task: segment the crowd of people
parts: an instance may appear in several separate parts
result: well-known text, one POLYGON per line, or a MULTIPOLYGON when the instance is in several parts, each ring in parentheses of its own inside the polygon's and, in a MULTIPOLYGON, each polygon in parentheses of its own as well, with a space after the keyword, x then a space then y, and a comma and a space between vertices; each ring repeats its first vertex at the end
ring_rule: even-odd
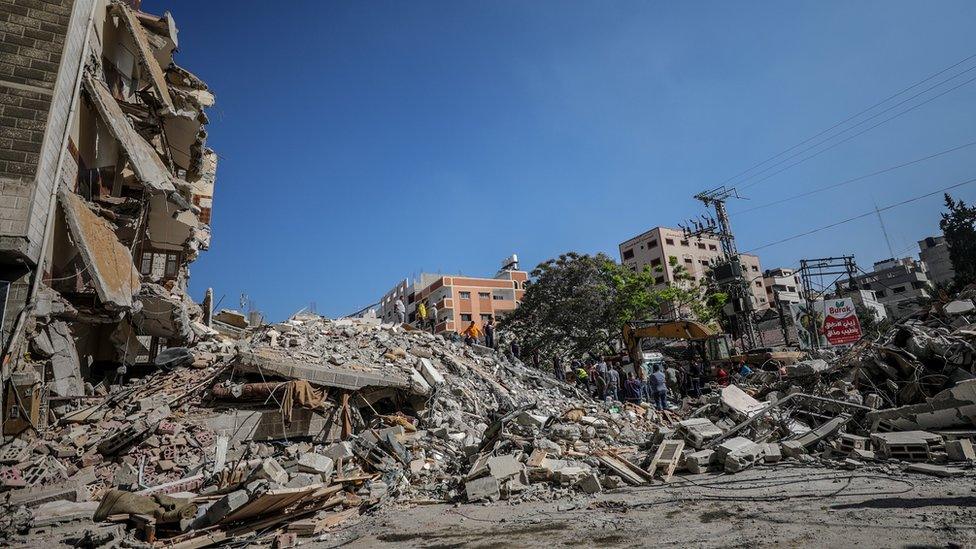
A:
MULTIPOLYGON (((642 364, 640 370, 615 363, 609 365, 604 358, 573 359, 567 362, 557 355, 552 357, 552 372, 557 379, 584 387, 596 399, 651 404, 661 411, 669 408, 669 400, 678 401, 687 396, 697 397, 701 395, 706 371, 719 387, 728 386, 734 378, 745 378, 753 372, 744 361, 728 369, 720 364, 710 369, 702 361, 694 360, 683 367, 672 361, 642 364)), ((495 320, 489 316, 480 327, 473 319, 461 332, 452 332, 448 335, 469 345, 476 344, 497 349, 495 320)), ((438 322, 438 312, 436 306, 422 301, 416 306, 416 326, 421 329, 429 329, 435 333, 438 322)), ((395 301, 395 310, 400 323, 407 323, 406 308, 401 298, 395 301)), ((518 343, 512 339, 508 349, 512 356, 523 359, 518 343)), ((543 369, 538 350, 530 354, 533 367, 543 369)))
MULTIPOLYGON (((578 359, 570 360, 568 368, 558 355, 552 358, 552 374, 558 379, 584 387, 595 399, 650 404, 660 410, 668 409, 671 402, 678 401, 687 396, 696 397, 701 396, 706 372, 710 372, 710 376, 718 386, 727 386, 735 378, 746 378, 752 371, 744 361, 732 368, 733 374, 721 364, 709 369, 702 361, 695 360, 683 366, 673 361, 642 364, 640 371, 628 366, 608 362, 602 358, 578 359)), ((531 358, 535 368, 542 368, 537 351, 531 358)))

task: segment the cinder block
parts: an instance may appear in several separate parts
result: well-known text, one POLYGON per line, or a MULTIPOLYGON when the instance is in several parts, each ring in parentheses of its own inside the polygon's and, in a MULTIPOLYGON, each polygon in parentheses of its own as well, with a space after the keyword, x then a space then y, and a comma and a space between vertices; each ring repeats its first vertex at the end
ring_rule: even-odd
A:
POLYGON ((484 477, 469 481, 465 484, 465 490, 467 501, 472 502, 487 500, 492 501, 500 498, 500 486, 498 480, 492 476, 484 477))
POLYGON ((972 443, 969 439, 959 439, 946 442, 946 449, 949 459, 955 461, 976 461, 976 452, 972 443))

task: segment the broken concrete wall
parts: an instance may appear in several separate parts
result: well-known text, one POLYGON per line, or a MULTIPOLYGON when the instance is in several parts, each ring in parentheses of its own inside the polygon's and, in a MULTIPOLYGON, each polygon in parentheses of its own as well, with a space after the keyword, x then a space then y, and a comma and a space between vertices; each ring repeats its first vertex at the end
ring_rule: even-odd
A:
POLYGON ((976 380, 968 380, 939 393, 924 403, 870 412, 866 417, 875 430, 919 430, 965 428, 976 428, 976 380))

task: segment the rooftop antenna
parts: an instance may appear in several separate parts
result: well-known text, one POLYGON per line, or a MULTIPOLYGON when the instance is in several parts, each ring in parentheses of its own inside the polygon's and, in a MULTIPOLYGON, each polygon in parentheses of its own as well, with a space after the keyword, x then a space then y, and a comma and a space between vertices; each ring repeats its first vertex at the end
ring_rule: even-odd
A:
POLYGON ((891 242, 882 217, 880 209, 878 207, 876 201, 874 204, 877 217, 878 217, 879 223, 891 258, 895 260, 895 256, 891 242))

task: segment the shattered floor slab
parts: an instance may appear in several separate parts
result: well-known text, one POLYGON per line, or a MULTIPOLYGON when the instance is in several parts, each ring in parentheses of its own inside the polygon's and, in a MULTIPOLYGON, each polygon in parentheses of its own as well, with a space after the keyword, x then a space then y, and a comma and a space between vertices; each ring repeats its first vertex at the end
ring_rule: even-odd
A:
POLYGON ((101 302, 107 306, 122 309, 132 308, 133 297, 140 289, 140 274, 136 269, 131 255, 127 247, 120 242, 112 226, 108 221, 94 213, 80 196, 62 188, 58 195, 71 235, 75 239, 78 249, 101 302))

